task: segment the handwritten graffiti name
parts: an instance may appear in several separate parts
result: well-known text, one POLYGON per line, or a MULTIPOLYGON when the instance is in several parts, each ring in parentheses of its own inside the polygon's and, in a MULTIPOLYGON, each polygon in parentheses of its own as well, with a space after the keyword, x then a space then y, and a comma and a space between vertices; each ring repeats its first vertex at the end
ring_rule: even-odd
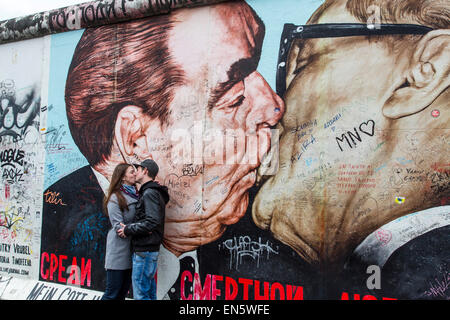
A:
POLYGON ((193 164, 187 164, 183 166, 182 172, 182 176, 197 176, 198 174, 202 174, 204 170, 202 165, 195 165, 195 168, 193 164))
POLYGON ((305 122, 296 127, 291 129, 291 133, 296 133, 308 128, 316 127, 317 125, 317 119, 316 119, 305 122))
POLYGON ((257 266, 259 266, 260 259, 264 252, 267 254, 267 259, 269 258, 269 254, 272 253, 278 254, 278 252, 272 248, 270 242, 263 243, 259 236, 258 241, 254 241, 248 236, 240 236, 239 238, 235 237, 233 239, 229 239, 223 242, 224 248, 228 249, 230 254, 230 270, 234 264, 236 271, 241 263, 242 265, 242 258, 246 256, 249 257, 257 262, 257 266))
POLYGON ((369 120, 365 122, 364 122, 359 125, 359 127, 359 133, 356 127, 354 129, 354 134, 352 131, 348 131, 340 136, 342 138, 336 137, 336 141, 338 145, 340 150, 343 151, 342 145, 340 144, 344 142, 344 138, 350 148, 356 147, 357 143, 356 141, 362 142, 362 138, 360 134, 360 132, 365 134, 369 136, 373 136, 374 135, 375 123, 373 120, 369 120), (350 142, 351 139, 351 144, 350 142))
POLYGON ((67 204, 63 203, 62 199, 58 198, 59 196, 59 192, 53 192, 49 190, 47 190, 47 191, 44 195, 44 200, 47 204, 48 203, 52 204, 65 206, 67 204))
POLYGON ((64 129, 64 125, 61 125, 57 128, 49 128, 45 134, 47 136, 46 139, 46 143, 45 148, 48 153, 56 153, 62 151, 71 151, 68 149, 66 150, 66 144, 62 143, 65 136, 66 136, 66 132, 64 129))
POLYGON ((432 283, 430 289, 424 292, 424 295, 431 297, 436 297, 447 298, 449 297, 446 293, 449 287, 450 289, 450 272, 446 271, 442 276, 443 277, 439 279, 437 278, 434 279, 434 283, 432 283))
POLYGON ((0 159, 1 165, 2 167, 8 165, 15 167, 14 163, 15 164, 18 164, 22 166, 23 166, 23 160, 25 153, 23 150, 15 149, 10 149, 0 152, 0 159))
POLYGON ((338 114, 334 116, 331 120, 327 121, 324 125, 324 129, 325 129, 332 126, 334 123, 342 117, 340 113, 338 113, 338 114))
POLYGON ((301 151, 298 152, 292 156, 291 157, 291 163, 293 163, 296 161, 300 160, 305 151, 309 148, 309 146, 313 144, 317 141, 315 137, 311 134, 309 138, 304 139, 300 146, 301 151))
POLYGON ((431 189, 435 195, 439 195, 439 194, 447 192, 449 190, 450 182, 450 173, 448 172, 433 172, 429 174, 429 179, 431 182, 431 189))
POLYGON ((22 182, 24 181, 22 178, 24 173, 21 169, 15 168, 7 169, 9 168, 4 168, 3 170, 2 179, 6 181, 11 184, 18 182, 22 182))

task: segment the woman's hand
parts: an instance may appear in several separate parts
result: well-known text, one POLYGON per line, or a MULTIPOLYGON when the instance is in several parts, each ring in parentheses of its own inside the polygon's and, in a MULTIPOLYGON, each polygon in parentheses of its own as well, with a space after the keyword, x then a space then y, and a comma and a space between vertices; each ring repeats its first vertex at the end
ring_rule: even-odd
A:
POLYGON ((120 223, 121 228, 117 230, 117 232, 118 236, 122 238, 126 238, 126 235, 124 233, 124 228, 127 226, 122 223, 120 223))

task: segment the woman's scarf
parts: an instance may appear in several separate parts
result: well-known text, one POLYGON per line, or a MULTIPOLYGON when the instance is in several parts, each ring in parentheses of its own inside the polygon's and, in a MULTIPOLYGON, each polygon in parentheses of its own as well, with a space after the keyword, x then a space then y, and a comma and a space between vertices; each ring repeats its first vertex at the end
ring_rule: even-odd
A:
POLYGON ((122 184, 122 187, 121 185, 120 190, 130 196, 135 199, 138 199, 138 193, 135 187, 130 185, 122 184))

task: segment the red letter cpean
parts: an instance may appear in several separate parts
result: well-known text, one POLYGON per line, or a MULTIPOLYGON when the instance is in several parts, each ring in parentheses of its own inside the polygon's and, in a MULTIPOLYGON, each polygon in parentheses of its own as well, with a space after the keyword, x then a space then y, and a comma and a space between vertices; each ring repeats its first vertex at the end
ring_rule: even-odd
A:
POLYGON ((41 277, 46 280, 48 279, 49 273, 48 268, 44 274, 43 272, 43 268, 44 270, 43 264, 44 266, 44 260, 49 261, 49 254, 47 252, 43 252, 41 256, 41 267, 40 269, 41 277))
POLYGON ((50 258, 50 280, 53 280, 53 273, 57 270, 58 266, 58 258, 55 254, 51 253, 50 258))

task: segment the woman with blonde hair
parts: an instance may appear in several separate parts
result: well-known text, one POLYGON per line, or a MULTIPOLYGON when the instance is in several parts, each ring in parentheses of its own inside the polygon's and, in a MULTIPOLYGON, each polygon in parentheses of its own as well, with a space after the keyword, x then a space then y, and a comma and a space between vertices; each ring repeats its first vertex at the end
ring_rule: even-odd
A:
POLYGON ((107 193, 104 199, 103 206, 105 213, 109 218, 111 223, 111 228, 108 233, 107 238, 105 262, 106 276, 106 288, 102 300, 124 300, 131 286, 132 263, 131 252, 131 239, 118 236, 116 230, 120 228, 121 223, 126 224, 131 223, 135 215, 135 208, 138 199, 138 195, 135 186, 135 168, 129 164, 123 163, 116 166, 113 172, 109 188, 107 193))

